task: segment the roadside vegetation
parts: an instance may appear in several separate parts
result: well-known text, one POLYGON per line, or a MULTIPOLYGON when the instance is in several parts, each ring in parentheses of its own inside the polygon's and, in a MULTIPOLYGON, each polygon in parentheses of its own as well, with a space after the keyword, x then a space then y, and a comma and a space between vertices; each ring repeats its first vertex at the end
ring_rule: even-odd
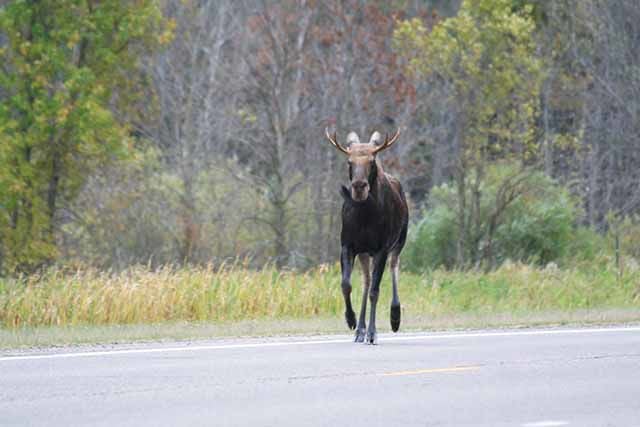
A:
POLYGON ((337 261, 340 215, 339 187, 348 171, 328 145, 320 142, 327 126, 343 137, 352 129, 367 139, 374 130, 390 134, 401 128, 400 141, 380 157, 386 170, 401 180, 412 205, 411 219, 423 222, 422 233, 440 216, 435 246, 422 246, 412 257, 421 268, 434 268, 434 262, 455 269, 496 267, 506 259, 530 262, 533 250, 525 247, 532 236, 540 265, 553 260, 569 248, 558 245, 577 224, 600 236, 640 213, 639 157, 640 65, 640 3, 591 0, 537 1, 533 0, 309 1, 166 0, 79 2, 71 0, 0 3, 0 275, 32 274, 50 266, 81 265, 119 272, 134 265, 219 265, 223 259, 249 258, 253 270, 271 262, 284 269, 306 270, 337 261), (535 227, 543 217, 555 228, 535 227), (527 198, 536 202, 519 217, 527 198), (569 213, 573 221, 552 218, 569 213))
MULTIPOLYGON (((107 273, 90 270, 72 272, 54 269, 40 275, 0 280, 0 324, 7 329, 46 326, 113 325, 186 321, 191 322, 237 322, 245 320, 260 320, 307 319, 333 317, 342 319, 343 303, 339 285, 340 279, 338 266, 322 266, 303 273, 279 270, 270 266, 254 271, 237 264, 217 268, 195 267, 150 269, 145 267, 131 268, 119 273, 107 273)), ((482 315, 499 316, 508 313, 640 308, 640 268, 634 265, 621 272, 611 267, 612 263, 603 261, 562 269, 551 263, 545 267, 507 262, 492 272, 470 271, 448 271, 442 268, 422 273, 402 273, 400 287, 405 320, 415 317, 434 319, 459 315, 482 315)), ((382 301, 390 301, 389 277, 385 276, 382 288, 382 301)), ((357 284, 353 290, 358 300, 360 291, 357 284)), ((358 284, 360 277, 356 272, 353 283, 358 284)))
MULTIPOLYGON (((401 180, 410 204, 410 231, 401 262, 400 290, 404 327, 465 327, 563 321, 606 321, 612 317, 593 313, 625 313, 616 320, 640 320, 640 77, 640 2, 496 0, 355 1, 153 0, 88 2, 82 1, 0 2, 0 347, 9 333, 38 334, 48 328, 130 328, 124 337, 157 336, 151 325, 187 325, 171 336, 188 337, 196 324, 201 337, 236 331, 243 333, 305 330, 345 331, 338 265, 341 201, 338 188, 348 177, 347 167, 321 138, 326 127, 344 137, 351 129, 365 136, 401 130, 401 140, 380 157, 385 169, 401 180)), ((389 274, 382 281, 382 301, 389 301, 389 274)), ((360 294, 358 272, 353 279, 356 301, 360 294)))

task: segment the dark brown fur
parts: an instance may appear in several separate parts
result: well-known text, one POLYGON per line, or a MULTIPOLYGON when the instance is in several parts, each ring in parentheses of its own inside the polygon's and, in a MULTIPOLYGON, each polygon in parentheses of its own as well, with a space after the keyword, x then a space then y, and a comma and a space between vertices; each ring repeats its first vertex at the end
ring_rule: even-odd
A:
POLYGON ((357 326, 355 341, 374 344, 377 340, 375 321, 380 282, 383 275, 388 257, 392 256, 393 278, 393 297, 391 305, 391 325, 394 332, 398 330, 400 322, 400 303, 397 291, 397 279, 399 256, 405 244, 408 225, 408 208, 405 196, 400 183, 396 178, 384 172, 375 152, 377 146, 372 143, 366 144, 352 144, 349 150, 345 150, 349 156, 352 189, 343 186, 341 192, 344 200, 342 210, 341 253, 342 289, 346 307, 345 316, 348 326, 352 329, 356 328, 356 321, 350 298, 352 288, 350 279, 355 257, 358 255, 362 264, 371 263, 373 267, 369 288, 366 276, 361 313, 357 326), (355 191, 354 182, 362 181, 366 176, 368 193, 363 201, 362 192, 355 191), (369 328, 366 330, 365 318, 367 291, 371 306, 370 313, 369 328), (356 200, 354 195, 358 195, 360 200, 356 200), (359 167, 354 168, 356 162, 359 167))

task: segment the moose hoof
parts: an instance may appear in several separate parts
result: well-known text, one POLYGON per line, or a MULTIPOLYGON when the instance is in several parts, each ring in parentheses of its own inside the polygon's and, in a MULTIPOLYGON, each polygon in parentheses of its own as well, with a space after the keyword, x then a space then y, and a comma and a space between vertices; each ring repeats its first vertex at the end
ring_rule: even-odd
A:
POLYGON ((345 313, 345 317, 347 324, 350 329, 355 329, 356 325, 355 313, 351 310, 347 310, 345 313))
POLYGON ((356 331, 354 341, 356 343, 363 343, 365 339, 365 329, 363 328, 358 328, 356 331))
POLYGON ((399 328, 401 321, 401 307, 400 305, 394 306, 392 304, 390 312, 390 318, 391 328, 393 332, 397 332, 399 328))
POLYGON ((372 345, 377 345, 377 333, 373 331, 371 331, 367 333, 366 339, 366 343, 372 345))

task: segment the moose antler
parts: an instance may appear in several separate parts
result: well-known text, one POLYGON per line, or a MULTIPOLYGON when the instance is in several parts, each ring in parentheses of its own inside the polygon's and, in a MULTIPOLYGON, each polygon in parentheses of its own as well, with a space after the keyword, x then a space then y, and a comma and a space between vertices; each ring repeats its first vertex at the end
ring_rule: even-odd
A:
POLYGON ((337 132, 334 132, 333 137, 333 139, 329 133, 328 128, 325 128, 325 134, 327 138, 331 143, 332 145, 345 154, 349 155, 349 151, 340 145, 336 140, 337 136, 337 132))
POLYGON ((397 140, 400 134, 400 129, 397 129, 396 133, 393 135, 391 139, 389 139, 388 134, 385 134, 385 140, 383 144, 374 150, 373 154, 375 154, 388 148, 394 144, 397 140))

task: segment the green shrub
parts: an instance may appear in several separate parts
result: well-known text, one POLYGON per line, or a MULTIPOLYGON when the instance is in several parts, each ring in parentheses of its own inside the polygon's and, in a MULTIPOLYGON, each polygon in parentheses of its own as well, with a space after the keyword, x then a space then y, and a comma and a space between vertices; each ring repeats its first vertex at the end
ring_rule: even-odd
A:
MULTIPOLYGON (((640 259, 640 219, 636 216, 628 217, 627 215, 620 223, 615 225, 611 231, 610 229, 610 234, 619 233, 619 248, 622 254, 636 259, 640 259)), ((611 240, 615 240, 615 236, 610 236, 611 240)))
POLYGON ((411 226, 409 233, 409 239, 403 255, 403 263, 410 269, 415 271, 427 268, 433 268, 438 266, 453 267, 455 260, 455 244, 456 238, 455 213, 444 206, 440 205, 431 209, 415 224, 411 226))
POLYGON ((601 260, 605 254, 609 259, 613 254, 613 249, 605 236, 588 227, 581 226, 574 229, 564 257, 562 261, 563 265, 577 265, 583 262, 593 262, 597 260, 601 260))
MULTIPOLYGON (((576 235, 575 223, 578 213, 577 205, 567 190, 542 173, 535 172, 523 176, 519 189, 519 196, 499 215, 492 241, 492 262, 498 265, 508 259, 516 261, 531 261, 542 265, 563 258, 576 235)), ((456 267, 456 245, 458 237, 456 190, 452 185, 445 184, 433 189, 429 201, 429 208, 422 212, 421 218, 412 225, 404 259, 408 268, 417 271, 442 267, 451 268, 456 267)), ((505 181, 514 175, 513 168, 503 165, 491 167, 487 172, 485 183, 481 186, 480 234, 470 233, 465 243, 467 260, 472 253, 483 255, 488 242, 489 217, 494 213, 499 190, 505 181)), ((586 251, 594 252, 595 248, 584 241, 586 251)), ((577 235, 586 239, 586 233, 582 232, 577 235)), ((484 263, 488 260, 480 258, 484 263)))
POLYGON ((509 259, 526 261, 531 260, 543 265, 556 260, 564 256, 572 238, 576 216, 576 208, 567 190, 559 186, 546 177, 541 175, 533 178, 532 186, 543 191, 532 191, 526 196, 519 199, 505 212, 505 222, 497 228, 497 247, 499 252, 497 258, 499 262, 509 259))

